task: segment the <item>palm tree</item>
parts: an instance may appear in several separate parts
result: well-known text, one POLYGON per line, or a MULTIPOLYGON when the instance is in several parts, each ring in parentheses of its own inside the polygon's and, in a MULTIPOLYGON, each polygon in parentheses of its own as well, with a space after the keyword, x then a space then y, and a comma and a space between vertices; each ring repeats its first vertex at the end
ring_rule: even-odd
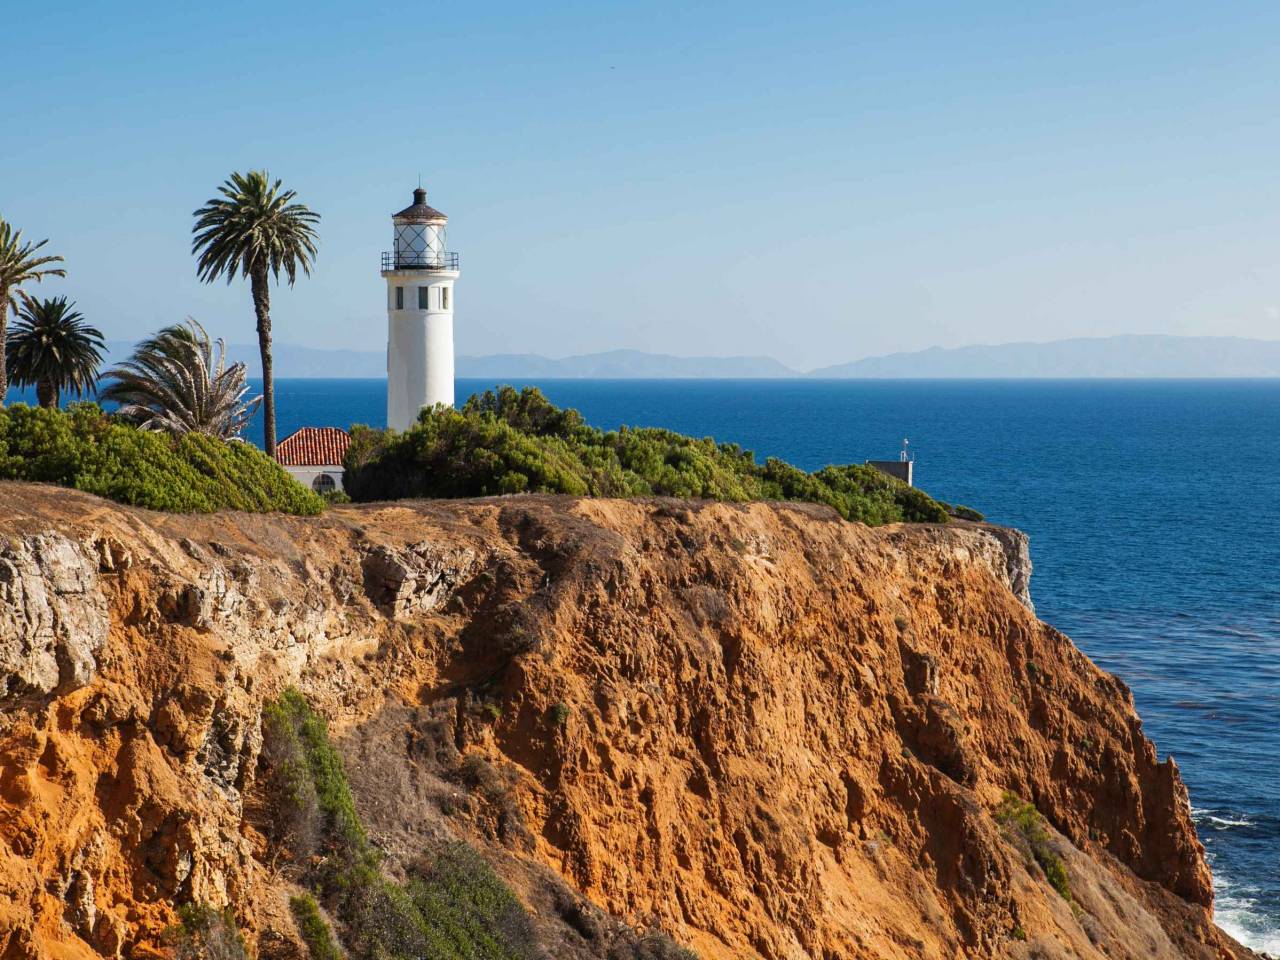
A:
POLYGON ((267 171, 251 171, 247 174, 235 173, 218 188, 222 196, 211 199, 193 214, 196 219, 192 251, 198 257, 198 276, 208 284, 223 276, 229 284, 238 276, 249 278, 255 310, 263 379, 265 452, 272 457, 275 451, 275 414, 269 307, 269 276, 279 280, 282 269, 292 287, 299 269, 308 276, 316 254, 318 215, 295 201, 295 191, 281 189, 281 180, 271 181, 267 171))
POLYGON ((4 405, 7 389, 6 336, 9 311, 17 312, 20 298, 25 299, 21 291, 22 284, 29 282, 38 282, 45 276, 65 276, 65 269, 50 266, 63 261, 60 256, 38 256, 37 252, 46 244, 47 240, 23 243, 21 233, 0 217, 0 408, 4 405))
POLYGON ((16 386, 35 386, 40 407, 57 408, 61 391, 73 392, 77 397, 94 388, 105 345, 100 331, 84 322, 84 318, 65 297, 41 300, 26 298, 13 327, 7 334, 7 374, 16 386))
POLYGON ((130 359, 109 370, 106 375, 114 380, 100 394, 100 399, 121 404, 118 414, 144 428, 178 434, 192 432, 209 434, 224 439, 236 438, 247 427, 263 398, 244 399, 248 389, 244 363, 227 364, 224 341, 212 342, 203 327, 191 317, 184 324, 168 326, 137 345, 130 359))

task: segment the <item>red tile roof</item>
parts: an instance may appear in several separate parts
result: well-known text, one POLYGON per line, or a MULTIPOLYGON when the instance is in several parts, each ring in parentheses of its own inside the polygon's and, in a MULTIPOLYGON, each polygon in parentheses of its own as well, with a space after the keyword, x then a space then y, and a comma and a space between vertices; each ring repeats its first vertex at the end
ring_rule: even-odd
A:
POLYGON ((331 427, 303 427, 279 442, 276 448, 276 459, 282 466, 341 466, 351 439, 345 430, 331 427))

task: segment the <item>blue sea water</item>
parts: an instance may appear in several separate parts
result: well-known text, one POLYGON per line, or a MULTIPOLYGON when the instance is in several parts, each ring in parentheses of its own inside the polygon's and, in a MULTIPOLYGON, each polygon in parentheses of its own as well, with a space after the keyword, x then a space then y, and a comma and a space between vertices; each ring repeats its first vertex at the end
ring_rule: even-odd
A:
MULTIPOLYGON (((1029 532, 1035 568, 1032 591, 1039 615, 1065 632, 1100 665, 1130 683, 1146 728, 1163 755, 1174 754, 1189 786, 1196 821, 1215 873, 1218 923, 1254 948, 1280 953, 1280 547, 1280 381, 548 381, 537 383, 556 404, 577 407, 597 427, 656 426, 738 442, 762 456, 777 456, 809 469, 832 463, 895 457, 905 436, 917 454, 917 484, 940 498, 976 507, 991 519, 1029 532)), ((279 436, 303 425, 383 424, 386 385, 377 380, 278 381, 279 436)), ((460 399, 490 383, 458 381, 460 399)))

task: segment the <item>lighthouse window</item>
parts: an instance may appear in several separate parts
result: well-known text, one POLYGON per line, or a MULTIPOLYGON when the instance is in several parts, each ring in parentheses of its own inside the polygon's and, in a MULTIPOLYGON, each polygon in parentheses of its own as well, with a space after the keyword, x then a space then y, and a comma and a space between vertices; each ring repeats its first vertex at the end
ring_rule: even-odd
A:
POLYGON ((441 309, 445 310, 449 310, 450 292, 448 287, 441 287, 441 309))
POLYGON ((429 299, 430 287, 424 287, 418 287, 418 308, 422 310, 429 309, 429 299))
POLYGON ((404 288, 398 285, 395 289, 395 308, 399 310, 404 308, 404 288))

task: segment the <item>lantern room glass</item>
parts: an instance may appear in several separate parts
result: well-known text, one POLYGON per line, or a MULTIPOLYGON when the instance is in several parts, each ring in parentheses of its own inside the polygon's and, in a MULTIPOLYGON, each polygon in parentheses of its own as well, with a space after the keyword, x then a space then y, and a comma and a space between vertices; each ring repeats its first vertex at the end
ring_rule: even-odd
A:
POLYGON ((444 266, 444 255, 446 243, 444 224, 405 223, 395 225, 395 252, 397 266, 423 267, 444 266))

